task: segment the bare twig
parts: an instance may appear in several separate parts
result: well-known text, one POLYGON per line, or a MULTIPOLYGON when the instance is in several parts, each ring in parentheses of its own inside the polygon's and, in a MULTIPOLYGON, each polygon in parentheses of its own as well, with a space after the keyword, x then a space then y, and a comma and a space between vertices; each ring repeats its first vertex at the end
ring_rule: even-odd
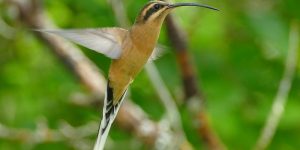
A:
MULTIPOLYGON (((145 69, 152 83, 162 102, 166 109, 166 115, 165 119, 161 121, 161 126, 165 126, 162 128, 166 129, 166 133, 167 132, 173 131, 175 133, 170 133, 169 136, 168 141, 164 140, 164 142, 158 142, 156 146, 161 148, 159 149, 176 149, 180 147, 181 149, 183 144, 188 142, 187 141, 187 140, 181 124, 182 124, 181 119, 181 115, 180 117, 179 111, 175 103, 175 101, 172 97, 166 86, 160 76, 159 73, 154 64, 150 63, 146 65, 145 69), (175 134, 177 135, 175 136, 170 136, 170 135, 175 134), (172 146, 174 147, 169 147, 172 146)), ((164 135, 159 136, 162 137, 168 136, 169 135, 162 136, 164 135)), ((159 134, 163 134, 165 133, 161 133, 159 134)))
POLYGON ((150 63, 146 65, 145 69, 152 83, 162 102, 166 109, 167 113, 167 117, 170 123, 173 124, 174 128, 178 131, 182 131, 181 118, 177 107, 174 100, 165 85, 163 80, 161 78, 157 69, 154 64, 150 63))
POLYGON ((289 46, 287 58, 286 60, 284 73, 282 79, 281 79, 279 87, 272 105, 272 109, 268 117, 264 127, 254 149, 257 150, 263 150, 267 148, 271 141, 276 131, 276 129, 283 113, 285 108, 286 102, 288 99, 288 95, 289 93, 296 68, 298 52, 299 48, 299 32, 298 23, 293 22, 291 24, 289 36, 289 46))
POLYGON ((130 21, 129 21, 127 16, 125 12, 126 12, 124 6, 123 1, 117 0, 107 0, 111 5, 115 15, 117 21, 119 25, 121 25, 123 27, 129 27, 130 25, 130 21))
POLYGON ((43 118, 38 120, 36 126, 36 130, 22 129, 8 127, 2 124, 0 124, 0 138, 19 142, 26 143, 33 146, 42 143, 54 142, 58 142, 62 141, 66 142, 72 147, 76 149, 83 150, 92 148, 92 141, 86 139, 86 138, 94 135, 96 133, 94 132, 98 127, 98 123, 96 122, 91 122, 79 127, 74 127, 69 124, 65 122, 61 123, 58 129, 50 129, 47 124, 47 120, 43 117, 43 118))
POLYGON ((166 23, 168 36, 175 50, 176 54, 176 59, 179 65, 180 70, 182 77, 183 84, 184 86, 185 100, 190 100, 190 98, 196 95, 202 96, 198 88, 195 74, 196 74, 192 64, 191 63, 189 55, 187 51, 187 43, 185 33, 179 26, 176 22, 173 16, 174 15, 168 15, 166 19, 166 23))
MULTIPOLYGON (((58 37, 38 32, 34 32, 46 45, 50 47, 53 51, 70 69, 74 74, 78 76, 83 85, 85 85, 91 91, 96 95, 97 99, 103 99, 104 95, 105 88, 106 82, 104 78, 101 74, 99 69, 89 59, 85 57, 79 49, 72 44, 58 37)), ((156 139, 159 132, 157 129, 157 124, 149 119, 143 110, 136 105, 127 100, 121 108, 119 114, 116 119, 116 123, 124 129, 134 134, 141 139, 145 143, 150 145, 154 145, 156 139)), ((19 8, 20 14, 21 19, 23 23, 31 28, 37 29, 42 28, 52 28, 54 27, 49 19, 45 16, 43 14, 37 0, 33 0, 28 3, 28 0, 20 2, 21 1, 6 0, 19 8)), ((96 130, 94 130, 96 135, 96 130)))

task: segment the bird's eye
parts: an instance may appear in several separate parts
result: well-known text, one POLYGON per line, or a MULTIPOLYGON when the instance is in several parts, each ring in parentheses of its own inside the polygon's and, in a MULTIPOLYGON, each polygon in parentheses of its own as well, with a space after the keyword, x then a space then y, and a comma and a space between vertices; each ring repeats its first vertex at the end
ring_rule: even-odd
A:
POLYGON ((156 10, 160 9, 161 5, 157 4, 156 4, 152 7, 156 10))

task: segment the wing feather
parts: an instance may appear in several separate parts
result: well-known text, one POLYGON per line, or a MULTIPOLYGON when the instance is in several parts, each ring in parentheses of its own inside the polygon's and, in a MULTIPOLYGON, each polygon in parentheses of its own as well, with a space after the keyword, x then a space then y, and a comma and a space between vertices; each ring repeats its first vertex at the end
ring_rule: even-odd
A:
POLYGON ((164 55, 167 51, 166 52, 167 47, 163 45, 158 44, 158 46, 157 44, 153 51, 150 57, 149 58, 148 62, 151 62, 159 58, 164 55))
POLYGON ((56 34, 69 40, 73 42, 78 44, 95 51, 103 54, 108 57, 112 59, 118 59, 120 56, 122 52, 122 43, 128 31, 124 29, 115 27, 111 28, 107 28, 85 29, 79 29, 57 30, 39 30, 39 31, 56 34))

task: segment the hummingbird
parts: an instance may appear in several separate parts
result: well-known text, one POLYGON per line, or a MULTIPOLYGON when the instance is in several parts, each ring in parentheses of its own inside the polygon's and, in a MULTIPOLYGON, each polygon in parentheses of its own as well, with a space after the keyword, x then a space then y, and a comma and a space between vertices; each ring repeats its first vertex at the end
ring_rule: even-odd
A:
POLYGON ((128 87, 132 83, 134 79, 142 69, 145 64, 150 60, 156 58, 157 50, 156 45, 160 32, 162 24, 165 18, 173 9, 184 6, 191 6, 202 7, 214 10, 218 10, 218 9, 207 5, 194 3, 170 3, 158 0, 159 1, 150 1, 142 8, 136 19, 134 24, 128 30, 117 27, 99 28, 77 29, 55 30, 40 30, 43 32, 52 33, 60 36, 78 44, 102 54, 112 59, 111 64, 109 69, 107 87, 105 95, 102 118, 99 128, 96 142, 94 146, 94 150, 103 150, 110 128, 115 118, 127 92, 128 87))

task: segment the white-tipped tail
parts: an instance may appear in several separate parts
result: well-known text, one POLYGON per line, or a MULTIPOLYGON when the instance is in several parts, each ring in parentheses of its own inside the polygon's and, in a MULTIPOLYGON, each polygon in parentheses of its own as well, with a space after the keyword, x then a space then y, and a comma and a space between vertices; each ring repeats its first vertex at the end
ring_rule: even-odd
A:
POLYGON ((104 127, 105 122, 104 117, 101 121, 101 124, 99 129, 97 138, 96 142, 94 146, 94 150, 103 150, 104 148, 105 143, 109 132, 111 126, 113 122, 113 120, 110 121, 103 133, 102 134, 102 129, 104 129, 105 125, 104 127))
POLYGON ((113 89, 109 87, 109 85, 108 83, 107 90, 107 91, 105 95, 105 98, 103 110, 103 115, 100 126, 98 132, 98 134, 96 142, 94 146, 94 150, 103 150, 109 131, 114 120, 117 114, 122 103, 127 92, 127 89, 124 93, 119 101, 120 102, 115 105, 113 103, 113 89))

